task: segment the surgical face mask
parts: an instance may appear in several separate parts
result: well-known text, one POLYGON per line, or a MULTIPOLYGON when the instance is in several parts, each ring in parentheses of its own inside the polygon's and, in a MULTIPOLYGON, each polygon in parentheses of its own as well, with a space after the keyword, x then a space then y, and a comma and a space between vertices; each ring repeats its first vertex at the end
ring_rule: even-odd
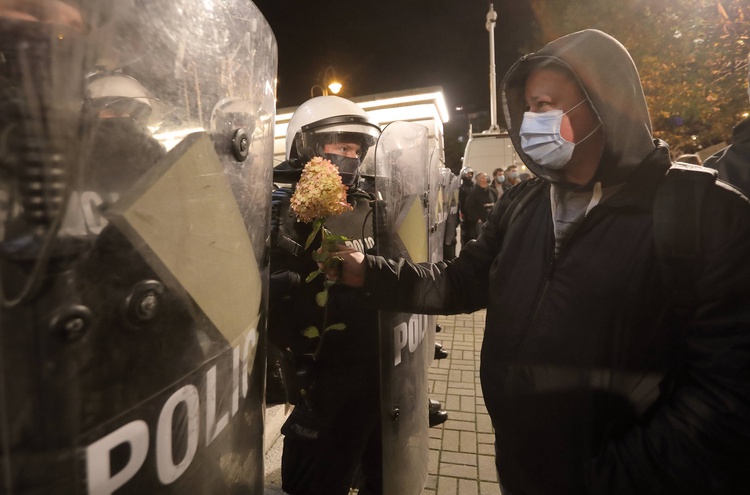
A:
POLYGON ((359 177, 359 168, 361 163, 359 158, 346 157, 346 156, 328 153, 324 153, 324 157, 329 160, 335 165, 337 166, 342 179, 342 184, 349 186, 355 185, 359 177))
POLYGON ((495 180, 499 183, 504 183, 505 181, 506 180, 504 175, 500 175, 502 176, 497 176, 495 180))
POLYGON ((539 113, 525 111, 520 129, 521 145, 524 152, 538 164, 549 169, 558 170, 564 167, 571 159, 575 146, 589 138, 601 126, 601 122, 585 137, 577 143, 565 140, 560 133, 562 117, 584 103, 585 98, 566 112, 555 110, 539 113))

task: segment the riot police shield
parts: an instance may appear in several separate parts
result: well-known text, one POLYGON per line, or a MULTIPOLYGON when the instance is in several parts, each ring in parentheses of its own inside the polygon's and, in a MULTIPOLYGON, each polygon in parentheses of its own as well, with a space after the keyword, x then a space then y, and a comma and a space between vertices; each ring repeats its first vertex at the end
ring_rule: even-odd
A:
MULTIPOLYGON (((443 195, 441 167, 442 150, 434 147, 431 151, 427 172, 428 192, 429 190, 427 207, 428 211, 428 228, 429 262, 436 262, 443 259, 443 239, 445 231, 443 227, 444 218, 443 213, 443 195)), ((426 334, 426 349, 435 349, 436 341, 437 315, 427 315, 426 319, 428 327, 426 334)), ((435 352, 428 352, 428 365, 433 364, 435 352)))
POLYGON ((128 0, 41 0, 0 6, 0 90, 2 143, 0 157, 0 411, 2 445, 0 485, 6 494, 261 493, 263 489, 263 397, 265 304, 276 63, 276 43, 269 26, 253 3, 216 4, 198 0, 136 3, 128 0))
MULTIPOLYGON (((404 495, 419 495, 426 483, 428 455, 428 397, 427 382, 428 344, 424 337, 429 330, 427 319, 422 315, 380 311, 381 353, 381 396, 383 443, 384 493, 404 495)), ((427 194, 429 153, 427 128, 417 124, 394 121, 384 129, 378 142, 375 155, 377 192, 382 197, 385 211, 376 212, 381 218, 382 232, 378 232, 376 245, 378 253, 388 258, 403 257, 416 263, 429 260, 427 194)))
POLYGON ((460 178, 451 172, 447 167, 444 171, 444 180, 445 184, 443 199, 444 197, 444 213, 445 217, 443 243, 443 258, 447 260, 453 259, 456 255, 457 235, 457 230, 459 223, 459 196, 460 178))
POLYGON ((445 195, 446 189, 446 184, 444 178, 444 170, 446 170, 442 165, 442 152, 438 147, 431 151, 428 173, 429 207, 429 228, 430 262, 436 262, 443 259, 443 247, 445 232, 444 225, 446 218, 446 210, 447 204, 445 195))

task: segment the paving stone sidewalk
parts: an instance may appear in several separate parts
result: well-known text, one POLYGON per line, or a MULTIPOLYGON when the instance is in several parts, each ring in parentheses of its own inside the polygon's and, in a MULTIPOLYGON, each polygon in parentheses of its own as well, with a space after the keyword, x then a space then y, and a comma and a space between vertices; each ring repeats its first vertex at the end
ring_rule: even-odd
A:
POLYGON ((494 464, 494 437, 490 420, 485 406, 479 381, 479 360, 485 320, 485 310, 468 315, 438 316, 438 323, 443 329, 435 338, 449 354, 447 358, 434 361, 429 370, 429 396, 442 402, 449 415, 448 421, 442 425, 430 429, 430 452, 428 477, 424 495, 501 495, 494 464))

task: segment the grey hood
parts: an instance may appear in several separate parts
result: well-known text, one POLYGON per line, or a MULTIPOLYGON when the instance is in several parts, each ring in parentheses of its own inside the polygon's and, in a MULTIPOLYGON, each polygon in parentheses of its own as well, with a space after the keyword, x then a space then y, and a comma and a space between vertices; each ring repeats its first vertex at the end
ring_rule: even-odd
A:
POLYGON ((656 147, 652 135, 650 118, 638 72, 631 57, 623 45, 612 37, 598 30, 589 29, 570 34, 553 41, 537 52, 524 56, 512 66, 502 82, 502 102, 509 134, 516 150, 529 169, 539 176, 555 182, 563 182, 563 172, 544 169, 521 150, 519 131, 526 108, 524 91, 526 79, 532 70, 546 64, 558 64, 568 69, 576 78, 602 123, 604 134, 604 148, 596 174, 590 183, 601 182, 604 187, 620 184, 626 181, 633 171, 656 147))

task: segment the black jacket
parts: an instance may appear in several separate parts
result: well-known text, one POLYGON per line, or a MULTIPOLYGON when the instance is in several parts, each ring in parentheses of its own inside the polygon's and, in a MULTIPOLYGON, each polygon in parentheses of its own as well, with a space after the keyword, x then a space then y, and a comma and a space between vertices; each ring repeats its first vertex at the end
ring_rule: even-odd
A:
POLYGON ((483 188, 476 184, 469 194, 466 200, 464 213, 466 221, 473 225, 479 221, 486 222, 489 214, 496 199, 496 194, 492 191, 490 187, 483 188))
MULTIPOLYGON (((298 222, 290 207, 290 200, 301 171, 285 162, 274 168, 274 180, 291 182, 291 188, 278 188, 273 194, 271 255, 270 266, 269 340, 283 350, 288 348, 297 356, 314 353, 319 340, 305 337, 302 332, 311 325, 321 330, 327 325, 342 323, 347 326, 343 331, 328 331, 320 348, 315 367, 326 372, 350 377, 350 381, 357 377, 371 385, 377 385, 379 368, 378 350, 379 346, 378 325, 378 313, 363 304, 363 291, 343 286, 330 287, 326 310, 316 304, 316 295, 323 290, 324 278, 320 276, 306 283, 307 276, 318 268, 311 254, 320 247, 320 233, 307 249, 303 248, 312 230, 312 224, 298 222)), ((363 191, 352 189, 346 199, 353 207, 352 211, 329 217, 325 226, 335 234, 349 237, 347 244, 363 252, 373 248, 375 243, 372 231, 371 196, 363 191)))
MULTIPOLYGON (((670 164, 668 150, 650 140, 650 125, 637 73, 624 48, 605 34, 590 30, 557 40, 535 56, 564 60, 578 75, 605 127, 606 143, 595 181, 619 188, 615 194, 592 208, 556 257, 549 187, 562 176, 543 170, 520 150, 519 155, 539 177, 509 190, 494 208, 477 241, 465 247, 455 261, 421 266, 369 256, 364 287, 378 306, 427 313, 458 313, 488 308, 481 359, 481 380, 484 397, 496 434, 496 461, 503 492, 513 495, 644 494, 750 494, 750 339, 750 204, 737 191, 718 181, 708 192, 702 208, 701 256, 694 285, 695 303, 687 317, 676 311, 671 288, 665 282, 654 247, 653 200, 657 186, 670 164), (534 188, 506 233, 499 223, 506 209, 526 188, 534 188)), ((519 149, 518 129, 523 111, 523 78, 518 75, 536 58, 529 56, 508 72, 503 91, 510 134, 519 149)))
POLYGON ((429 313, 456 313, 488 308, 481 360, 481 378, 485 401, 496 432, 498 469, 502 485, 512 494, 575 494, 586 493, 629 494, 748 493, 746 466, 750 459, 750 265, 750 206, 734 191, 717 184, 705 202, 703 242, 704 257, 696 287, 699 303, 687 325, 681 326, 672 309, 671 292, 662 279, 653 245, 652 204, 656 181, 670 163, 665 149, 660 149, 645 162, 642 174, 608 202, 594 208, 556 261, 553 255, 554 244, 547 183, 537 179, 516 188, 499 201, 476 243, 466 247, 455 261, 422 267, 369 256, 365 287, 379 306, 429 313), (506 235, 498 225, 504 209, 524 187, 539 187, 506 235))
POLYGON ((459 211, 462 216, 465 216, 465 204, 469 194, 473 188, 474 184, 472 180, 462 180, 459 189, 459 200, 458 198, 459 211))

